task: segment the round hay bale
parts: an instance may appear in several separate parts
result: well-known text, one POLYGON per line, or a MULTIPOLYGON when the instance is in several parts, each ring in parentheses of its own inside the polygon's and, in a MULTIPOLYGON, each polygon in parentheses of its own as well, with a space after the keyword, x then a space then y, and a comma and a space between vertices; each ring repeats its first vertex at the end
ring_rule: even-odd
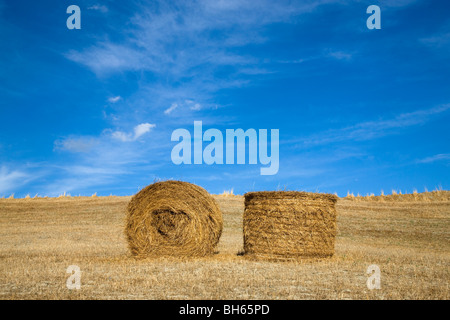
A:
POLYGON ((244 242, 244 254, 251 258, 257 259, 280 260, 295 260, 301 258, 318 258, 329 257, 334 254, 334 250, 336 231, 336 213, 335 204, 338 199, 336 195, 301 192, 265 191, 267 192, 252 192, 245 194, 245 208, 243 220, 244 242))
POLYGON ((143 189, 132 198, 128 206, 126 231, 129 247, 133 255, 140 257, 161 256, 190 256, 199 257, 213 254, 222 232, 223 225, 222 214, 215 200, 205 189, 190 183, 178 181, 166 181, 152 184, 143 189))

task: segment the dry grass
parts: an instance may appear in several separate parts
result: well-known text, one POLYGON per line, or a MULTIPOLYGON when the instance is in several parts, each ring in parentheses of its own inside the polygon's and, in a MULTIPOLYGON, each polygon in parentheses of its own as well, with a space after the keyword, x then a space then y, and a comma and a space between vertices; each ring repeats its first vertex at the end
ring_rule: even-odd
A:
POLYGON ((340 199, 337 203, 338 221, 338 234, 336 240, 336 255, 328 260, 307 260, 296 263, 252 262, 237 254, 242 248, 242 216, 244 209, 243 197, 215 197, 223 211, 224 231, 218 246, 219 254, 207 258, 179 259, 135 260, 129 253, 123 231, 128 197, 77 197, 25 199, 0 199, 0 299, 253 299, 449 299, 450 259, 450 201, 381 201, 340 199), (80 266, 82 273, 81 290, 68 290, 65 284, 67 267, 74 264, 80 266), (381 289, 370 291, 366 285, 366 268, 375 263, 381 268, 381 289))
POLYGON ((375 196, 373 193, 369 195, 364 196, 360 196, 359 194, 355 197, 353 193, 348 193, 345 199, 349 200, 358 201, 376 201, 381 202, 385 201, 406 202, 437 202, 442 201, 446 202, 450 201, 450 191, 437 190, 430 192, 427 191, 422 193, 418 193, 415 189, 412 194, 402 194, 401 190, 397 192, 396 190, 392 190, 391 195, 385 195, 383 191, 381 191, 381 195, 375 196))
POLYGON ((234 191, 232 187, 230 190, 224 190, 222 194, 219 195, 223 196, 235 196, 234 193, 234 191))

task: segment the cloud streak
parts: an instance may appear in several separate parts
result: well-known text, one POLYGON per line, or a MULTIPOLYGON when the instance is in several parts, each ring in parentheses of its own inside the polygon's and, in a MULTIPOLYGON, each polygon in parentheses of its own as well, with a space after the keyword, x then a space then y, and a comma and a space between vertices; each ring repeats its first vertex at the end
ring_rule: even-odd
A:
POLYGON ((169 108, 164 111, 165 114, 168 115, 177 108, 178 108, 178 104, 177 103, 173 103, 169 108))
POLYGON ((417 161, 417 163, 432 163, 440 161, 447 162, 447 163, 450 162, 450 154, 438 154, 436 155, 422 159, 417 161))
POLYGON ((409 128, 409 127, 423 124, 429 121, 435 116, 444 113, 450 109, 450 104, 447 104, 435 107, 402 114, 390 119, 364 122, 351 126, 339 129, 334 129, 303 139, 299 139, 288 142, 291 143, 296 143, 300 142, 305 146, 323 145, 337 142, 348 141, 364 141, 379 138, 388 135, 396 133, 397 130, 409 128))
POLYGON ((103 5, 96 4, 87 8, 89 9, 87 10, 92 10, 99 11, 103 13, 107 13, 109 10, 107 6, 103 5))
POLYGON ((111 103, 115 103, 121 100, 122 98, 120 96, 114 96, 116 97, 111 97, 107 100, 111 103))
POLYGON ((88 152, 99 143, 95 138, 91 137, 70 137, 65 139, 56 140, 54 144, 54 150, 61 150, 78 153, 86 153, 88 152))
POLYGON ((30 181, 30 176, 26 173, 22 171, 18 170, 12 170, 14 171, 9 170, 6 166, 1 166, 0 171, 0 194, 3 194, 7 192, 11 192, 20 186, 25 184, 30 181))
POLYGON ((272 23, 287 22, 294 17, 305 13, 309 13, 321 5, 338 1, 297 1, 291 2, 283 1, 275 3, 265 0, 256 5, 250 2, 237 0, 219 1, 199 1, 187 2, 167 2, 163 1, 149 2, 143 2, 140 12, 130 19, 130 37, 121 43, 108 41, 100 42, 89 48, 79 51, 71 51, 65 56, 74 61, 85 65, 98 74, 126 70, 147 70, 168 76, 193 75, 193 68, 200 66, 208 66, 210 72, 221 66, 244 66, 258 62, 255 58, 239 53, 233 49, 241 48, 247 45, 266 42, 268 39, 261 34, 261 28, 272 23))
POLYGON ((120 131, 116 131, 112 133, 112 137, 123 142, 128 142, 135 141, 142 136, 147 133, 153 128, 156 126, 155 124, 144 123, 137 125, 134 129, 134 133, 127 133, 120 131))
MULTIPOLYGON (((270 74, 271 70, 261 69, 259 58, 244 49, 251 45, 259 45, 269 42, 271 38, 264 35, 264 28, 275 23, 289 23, 299 16, 312 12, 322 5, 339 2, 338 0, 302 1, 284 1, 274 2, 266 0, 255 3, 239 0, 216 1, 197 0, 188 2, 180 1, 142 1, 137 13, 129 18, 125 40, 103 40, 81 50, 73 50, 65 54, 66 58, 85 66, 100 77, 108 76, 119 72, 144 72, 151 73, 155 80, 151 83, 142 83, 138 94, 142 99, 157 98, 157 107, 166 110, 165 114, 170 114, 172 109, 166 107, 175 100, 178 104, 187 99, 195 100, 197 104, 190 106, 190 110, 208 109, 216 104, 212 96, 219 90, 247 85, 257 75, 270 74)), ((337 59, 348 59, 348 55, 341 53, 335 53, 337 59)))

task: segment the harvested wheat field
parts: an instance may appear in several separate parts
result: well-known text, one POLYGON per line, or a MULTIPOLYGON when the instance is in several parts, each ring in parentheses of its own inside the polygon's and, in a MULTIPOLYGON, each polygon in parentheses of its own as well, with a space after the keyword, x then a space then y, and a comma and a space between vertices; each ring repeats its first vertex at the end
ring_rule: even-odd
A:
POLYGON ((358 197, 340 198, 337 202, 337 233, 334 257, 325 259, 310 259, 292 262, 251 261, 242 256, 244 198, 240 196, 214 196, 223 213, 223 231, 215 255, 199 258, 181 258, 135 259, 130 252, 124 232, 127 208, 130 197, 72 197, 25 199, 0 199, 0 299, 449 299, 450 261, 450 192, 443 192, 414 197, 358 197), (80 290, 70 290, 66 288, 67 268, 70 264, 79 266, 82 273, 80 290), (378 265, 381 272, 381 290, 368 290, 366 283, 367 279, 366 270, 372 264, 378 265))

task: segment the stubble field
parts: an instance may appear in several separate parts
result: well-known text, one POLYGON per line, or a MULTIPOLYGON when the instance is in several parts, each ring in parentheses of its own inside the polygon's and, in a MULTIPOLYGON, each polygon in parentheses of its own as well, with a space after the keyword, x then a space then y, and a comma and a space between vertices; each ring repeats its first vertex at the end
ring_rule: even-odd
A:
POLYGON ((336 241, 336 254, 332 259, 295 262, 260 262, 248 260, 239 254, 242 250, 242 216, 244 209, 243 196, 215 196, 222 210, 224 218, 224 231, 218 247, 218 253, 211 257, 196 259, 171 259, 135 260, 129 253, 124 233, 126 206, 130 197, 70 197, 27 199, 0 199, 0 299, 449 299, 450 259, 450 201, 447 193, 445 198, 436 200, 401 197, 397 199, 342 198, 337 202, 338 222, 338 235, 336 241), (71 264, 81 267, 81 290, 70 290, 66 287, 67 269, 71 264), (381 290, 369 290, 366 286, 368 265, 377 264, 381 271, 381 290))

